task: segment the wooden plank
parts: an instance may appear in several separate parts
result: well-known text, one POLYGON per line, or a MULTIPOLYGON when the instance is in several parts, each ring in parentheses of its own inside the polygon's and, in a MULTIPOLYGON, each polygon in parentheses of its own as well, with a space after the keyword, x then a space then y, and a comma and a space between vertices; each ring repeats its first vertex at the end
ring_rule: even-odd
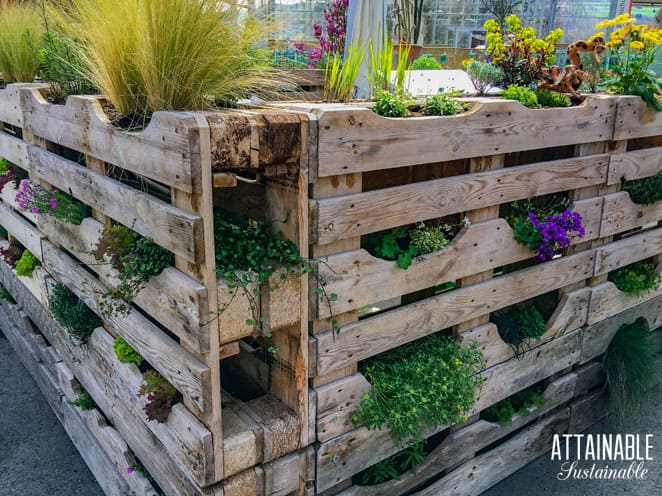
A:
MULTIPOLYGON (((229 343, 252 335, 255 326, 246 323, 259 318, 259 296, 255 297, 257 301, 257 307, 256 311, 258 315, 254 315, 249 298, 245 294, 241 288, 230 288, 225 280, 219 277, 217 287, 219 308, 223 310, 217 317, 218 321, 221 344, 229 343)), ((251 293, 254 289, 256 284, 250 284, 246 289, 251 293)))
POLYGON ((472 286, 451 291, 342 327, 339 333, 328 332, 318 336, 317 372, 323 373, 366 358, 462 322, 568 285, 593 275, 594 253, 589 251, 551 261, 545 264, 520 271, 472 286))
POLYGON ((662 171, 662 147, 656 147, 611 155, 609 167, 608 180, 608 184, 618 184, 622 181, 629 181, 643 178, 655 175, 657 172, 662 171))
POLYGON ((38 176, 97 210, 132 229, 142 235, 151 238, 158 244, 189 261, 196 262, 201 255, 200 243, 202 226, 202 221, 199 216, 174 207, 147 194, 136 190, 117 181, 74 163, 38 147, 32 146, 29 150, 31 169, 38 176))
POLYGON ((46 88, 47 85, 40 83, 13 83, 0 90, 0 121, 18 127, 24 127, 24 110, 21 104, 21 89, 25 88, 29 89, 46 88))
POLYGON ((446 496, 477 496, 504 478, 515 472, 551 449, 553 436, 568 432, 570 421, 570 411, 566 408, 553 415, 538 422, 499 446, 463 464, 438 481, 421 491, 414 493, 415 496, 434 496, 442 494, 446 496))
POLYGON ((200 151, 189 142, 189 131, 197 126, 194 114, 181 112, 155 112, 146 128, 140 131, 130 131, 117 128, 110 123, 103 107, 107 102, 102 96, 70 96, 64 105, 49 104, 37 90, 22 90, 21 95, 25 116, 25 129, 38 136, 88 155, 186 192, 200 191, 200 171, 192 164, 200 151))
POLYGON ((527 109, 517 102, 484 98, 471 99, 475 104, 469 112, 455 116, 394 119, 381 117, 365 107, 341 105, 307 105, 319 118, 319 177, 435 162, 491 155, 533 149, 612 139, 616 98, 592 95, 580 106, 564 109, 527 109))
POLYGON ((594 185, 606 183, 609 156, 605 154, 594 155, 507 168, 503 170, 490 171, 439 179, 364 193, 349 194, 341 197, 313 200, 311 206, 317 214, 313 224, 318 243, 323 244, 346 238, 462 212, 532 197, 594 185))
MULTIPOLYGON (((128 314, 108 317, 104 320, 113 330, 121 336, 198 409, 195 413, 199 415, 209 408, 211 381, 209 368, 185 350, 136 310, 131 310, 128 314)), ((44 257, 44 266, 56 280, 64 284, 89 307, 98 314, 99 302, 107 288, 65 254, 56 248, 49 241, 44 241, 41 246, 44 257)))
POLYGON ((29 170, 30 166, 28 152, 29 144, 21 139, 12 136, 3 132, 0 132, 0 156, 19 167, 25 170, 29 170))
POLYGON ((371 386, 362 374, 353 374, 332 383, 315 388, 317 399, 316 428, 317 440, 321 442, 327 441, 353 429, 354 425, 351 416, 354 412, 363 395, 371 390, 371 386))
POLYGON ((590 309, 588 317, 588 324, 594 324, 603 320, 621 313, 652 299, 662 296, 662 286, 655 290, 646 290, 637 296, 628 294, 621 291, 611 282, 605 282, 593 288, 590 309))
POLYGON ((630 236, 597 249, 596 254, 595 275, 604 274, 633 263, 659 254, 662 250, 662 228, 645 231, 643 233, 630 236))
POLYGON ((601 237, 611 236, 621 232, 654 223, 662 220, 662 200, 650 205, 639 205, 632 202, 627 192, 621 192, 608 195, 604 198, 604 210, 600 233, 601 237))
MULTIPOLYGON (((207 318, 207 297, 206 288, 195 280, 173 267, 167 267, 161 274, 151 277, 140 292, 135 296, 133 303, 144 310, 153 318, 197 352, 209 351, 209 333, 201 329, 200 322, 207 318)), ((100 263, 92 254, 96 248, 104 226, 93 218, 86 218, 79 226, 43 215, 38 221, 40 230, 55 244, 65 249, 98 275, 103 282, 110 286, 118 286, 117 271, 109 264, 100 263)))
POLYGON ((15 238, 38 259, 42 260, 41 249, 41 239, 45 236, 19 215, 0 202, 0 224, 15 238))
POLYGON ((570 406, 571 412, 571 416, 569 430, 570 433, 578 433, 582 432, 606 416, 610 412, 608 392, 604 389, 590 393, 585 397, 578 400, 570 406))
POLYGON ((614 140, 622 140, 642 137, 662 135, 662 116, 653 109, 648 107, 644 101, 638 96, 619 96, 616 114, 616 119, 613 137, 614 140))
MULTIPOLYGON (((564 369, 577 362, 580 356, 581 330, 576 330, 524 354, 520 359, 513 359, 481 372, 486 381, 476 395, 476 403, 469 415, 479 411, 564 369)), ((391 436, 387 429, 371 430, 361 427, 319 445, 317 456, 317 491, 321 492, 348 478, 379 461, 395 453, 401 449, 391 436)), ((425 429, 422 433, 422 437, 429 437, 449 426, 440 426, 434 429, 425 429)))

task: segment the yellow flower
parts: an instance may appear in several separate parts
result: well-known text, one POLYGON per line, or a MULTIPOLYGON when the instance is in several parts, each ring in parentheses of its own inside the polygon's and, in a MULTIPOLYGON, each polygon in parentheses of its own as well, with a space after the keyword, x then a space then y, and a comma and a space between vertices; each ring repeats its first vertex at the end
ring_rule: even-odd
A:
POLYGON ((637 50, 637 49, 640 50, 644 49, 645 46, 643 42, 639 41, 631 41, 629 45, 630 47, 631 48, 637 50))
POLYGON ((601 21, 597 24, 596 23, 595 29, 609 28, 610 27, 614 26, 615 22, 612 20, 607 20, 609 19, 601 21))
POLYGON ((595 38, 600 37, 604 37, 605 34, 603 30, 592 35, 588 40, 589 43, 593 41, 595 38))
POLYGON ((615 17, 613 20, 616 24, 623 24, 627 23, 631 21, 630 14, 628 13, 624 13, 615 17))
POLYGON ((622 42, 623 41, 619 38, 620 39, 613 39, 605 44, 608 46, 611 47, 615 47, 621 44, 622 42))

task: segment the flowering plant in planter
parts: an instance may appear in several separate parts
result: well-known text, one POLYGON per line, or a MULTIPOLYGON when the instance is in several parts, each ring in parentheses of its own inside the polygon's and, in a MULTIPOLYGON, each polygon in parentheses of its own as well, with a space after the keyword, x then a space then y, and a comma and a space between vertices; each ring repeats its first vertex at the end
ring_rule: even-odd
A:
POLYGON ((15 202, 18 206, 20 210, 38 214, 44 214, 53 216, 59 219, 65 220, 74 224, 80 224, 85 217, 89 216, 89 207, 66 194, 54 189, 50 191, 31 181, 26 179, 21 181, 15 197, 15 202))

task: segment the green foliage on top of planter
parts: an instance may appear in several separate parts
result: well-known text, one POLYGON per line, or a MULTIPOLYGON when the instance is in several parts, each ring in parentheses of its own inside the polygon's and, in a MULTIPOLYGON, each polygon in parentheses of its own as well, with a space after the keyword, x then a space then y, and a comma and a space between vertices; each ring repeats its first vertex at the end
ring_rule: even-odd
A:
POLYGON ((391 93, 386 91, 379 91, 377 94, 375 104, 370 108, 377 114, 385 117, 398 118, 407 117, 409 114, 408 106, 410 102, 405 96, 398 92, 391 93))
POLYGON ((51 288, 51 292, 49 296, 49 307, 55 319, 72 337, 76 344, 82 344, 86 342, 96 328, 100 326, 102 322, 96 314, 91 310, 75 295, 63 284, 57 283, 51 288))
POLYGON ((410 70, 437 70, 442 69, 442 64, 433 57, 424 55, 417 58, 412 62, 410 70))
POLYGON ((501 401, 481 412, 481 418, 490 422, 498 422, 500 426, 512 425, 512 419, 515 414, 519 414, 523 416, 528 416, 532 407, 542 408, 545 400, 540 389, 533 387, 517 393, 501 401))
POLYGON ((0 71, 5 82, 32 82, 39 71, 39 59, 38 54, 41 44, 41 38, 44 30, 38 7, 29 3, 16 1, 13 5, 0 9, 0 71))
POLYGON ((466 71, 470 78, 479 95, 485 94, 489 88, 496 86, 504 79, 504 73, 500 68, 490 63, 473 60, 466 66, 466 71))
POLYGON ((510 85, 505 89, 500 91, 499 95, 504 98, 519 101, 523 105, 530 108, 535 108, 539 107, 538 99, 536 94, 533 90, 526 86, 510 85))
POLYGON ((497 325, 499 333, 503 341, 510 345, 518 355, 524 352, 530 338, 538 339, 544 334, 546 324, 541 314, 535 306, 531 304, 516 305, 494 312, 490 316, 490 321, 497 325))
POLYGON ((471 105, 466 102, 462 102, 452 97, 453 94, 443 94, 443 93, 428 97, 423 104, 423 114, 431 116, 452 116, 467 111, 471 105))
POLYGON ((129 345, 121 336, 117 336, 114 341, 113 348, 116 355, 119 361, 123 363, 133 363, 139 366, 144 362, 144 358, 129 345))
POLYGON ((80 394, 73 400, 68 402, 69 404, 78 408, 83 411, 91 410, 95 408, 96 404, 91 396, 88 391, 81 387, 80 394))
POLYGON ((662 200, 662 170, 655 175, 640 179, 624 182, 621 190, 628 192, 632 201, 637 204, 652 204, 662 200))
POLYGON ((22 276, 31 277, 35 268, 42 264, 31 252, 26 249, 23 252, 21 256, 16 263, 15 269, 18 276, 22 276))
POLYGON ((619 290, 636 296, 649 289, 656 289, 660 286, 661 277, 654 264, 644 261, 640 261, 618 269, 610 273, 608 277, 609 281, 613 282, 619 290))
POLYGON ((539 105, 543 107, 568 107, 571 105, 571 101, 570 97, 564 94, 547 89, 546 88, 536 89, 535 94, 539 105))
POLYGON ((432 335, 384 353, 368 360, 361 365, 361 370, 372 385, 372 391, 363 397, 353 417, 355 424, 364 424, 371 429, 388 428, 396 441, 403 446, 419 440, 422 428, 453 424, 467 420, 465 415, 474 404, 476 390, 482 383, 482 377, 478 374, 483 366, 482 354, 476 342, 470 348, 464 348, 454 339, 437 335, 432 335))
POLYGON ((426 449, 425 442, 420 441, 409 446, 397 453, 369 467, 356 476, 360 485, 376 485, 389 480, 398 479, 400 475, 415 469, 424 461, 427 454, 426 449))

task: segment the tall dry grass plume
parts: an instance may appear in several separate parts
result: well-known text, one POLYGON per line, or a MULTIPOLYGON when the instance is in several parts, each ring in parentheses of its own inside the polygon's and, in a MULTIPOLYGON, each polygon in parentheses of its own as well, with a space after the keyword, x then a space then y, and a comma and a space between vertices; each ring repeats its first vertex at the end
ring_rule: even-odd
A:
POLYGON ((15 2, 15 3, 0 9, 0 72, 5 82, 32 82, 39 69, 39 51, 44 30, 40 13, 38 8, 29 3, 15 2))
POLYGON ((270 31, 269 21, 259 19, 249 14, 235 1, 199 0, 62 0, 49 10, 63 29, 81 40, 77 50, 84 66, 85 76, 106 95, 122 115, 140 115, 159 110, 191 110, 207 108, 216 103, 228 104, 254 93, 275 91, 280 83, 274 71, 268 67, 258 48, 270 31))

